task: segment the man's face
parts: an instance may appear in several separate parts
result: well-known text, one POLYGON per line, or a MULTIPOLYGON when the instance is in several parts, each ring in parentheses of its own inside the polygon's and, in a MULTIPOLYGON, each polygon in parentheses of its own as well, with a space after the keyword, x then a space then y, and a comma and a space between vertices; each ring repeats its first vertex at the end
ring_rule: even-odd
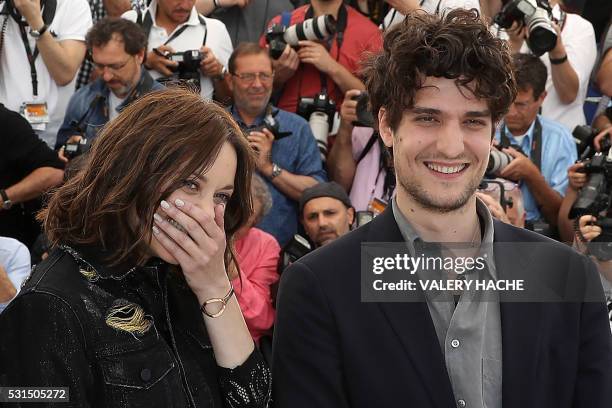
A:
POLYGON ((92 52, 92 59, 96 69, 108 88, 118 97, 124 98, 139 81, 141 72, 141 66, 144 56, 144 50, 135 55, 130 55, 125 51, 123 42, 118 37, 115 36, 106 44, 99 47, 93 47, 92 52))
POLYGON ((526 133, 531 125, 535 120, 539 109, 543 102, 545 97, 545 92, 537 98, 534 99, 533 90, 530 86, 527 90, 519 90, 514 102, 510 107, 509 111, 504 119, 509 130, 516 136, 521 136, 526 133))
POLYGON ((328 197, 320 197, 309 200, 304 206, 303 210, 302 223, 307 234, 317 247, 321 246, 336 239, 349 231, 354 219, 354 208, 348 208, 340 201, 334 198, 328 197))
POLYGON ((189 19, 190 14, 195 4, 195 0, 158 0, 158 12, 162 13, 171 21, 176 24, 181 24, 185 22, 189 19))
POLYGON ((235 72, 231 77, 231 85, 234 103, 239 110, 254 115, 261 114, 265 109, 269 101, 272 91, 273 74, 271 61, 266 53, 259 53, 259 54, 239 56, 235 61, 235 72))
POLYGON ((384 109, 379 114, 380 133, 386 146, 393 147, 395 169, 398 181, 398 194, 426 209, 443 213, 453 211, 463 207, 474 194, 484 174, 488 160, 493 126, 491 115, 485 100, 478 99, 466 88, 458 89, 454 81, 446 78, 427 77, 422 88, 416 92, 414 107, 404 112, 403 116, 395 132, 390 129, 384 109))

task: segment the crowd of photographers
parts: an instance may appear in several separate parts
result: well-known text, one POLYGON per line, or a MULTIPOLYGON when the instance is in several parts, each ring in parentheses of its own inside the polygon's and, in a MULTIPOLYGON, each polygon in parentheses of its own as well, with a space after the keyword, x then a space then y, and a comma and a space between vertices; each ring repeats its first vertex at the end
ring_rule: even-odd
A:
POLYGON ((229 268, 244 315, 256 342, 269 334, 274 321, 273 298, 279 275, 289 263, 380 215, 394 195, 395 181, 392 155, 378 137, 377 118, 372 117, 359 69, 363 56, 381 49, 383 32, 415 10, 439 14, 456 7, 477 8, 499 37, 506 39, 512 53, 519 94, 495 133, 489 164, 478 194, 496 218, 568 243, 597 259, 608 296, 612 297, 612 219, 612 156, 608 159, 612 129, 612 31, 610 23, 611 4, 604 1, 534 0, 348 0, 135 0, 0 0, 0 237, 0 268, 0 305, 10 301, 26 276, 28 251, 34 264, 46 255, 46 241, 35 218, 46 192, 77 170, 100 129, 138 97, 166 86, 186 85, 226 106, 257 153, 257 177, 252 182, 255 212, 239 234, 235 245, 240 267, 229 268))

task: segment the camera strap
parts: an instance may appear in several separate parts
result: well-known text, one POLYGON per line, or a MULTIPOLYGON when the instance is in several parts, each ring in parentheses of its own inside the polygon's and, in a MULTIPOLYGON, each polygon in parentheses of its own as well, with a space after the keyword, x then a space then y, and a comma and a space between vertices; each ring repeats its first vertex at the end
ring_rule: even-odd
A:
MULTIPOLYGON (((36 59, 39 55, 39 51, 36 45, 33 52, 32 51, 26 30, 27 23, 22 22, 22 17, 15 8, 11 8, 10 13, 13 18, 16 22, 19 28, 21 36, 23 42, 30 67, 31 78, 33 94, 35 98, 38 94, 38 85, 37 72, 35 64, 36 59)), ((56 10, 57 0, 41 0, 42 16, 44 24, 49 26, 53 20, 56 10)))
MULTIPOLYGON (((542 127, 540 121, 536 116, 533 132, 533 136, 531 144, 530 155, 531 160, 541 172, 542 139, 542 127)), ((510 140, 506 134, 505 129, 505 124, 500 131, 500 135, 501 147, 510 147, 511 145, 510 140)))
MULTIPOLYGON (((143 18, 142 12, 139 8, 135 11, 137 12, 137 17, 136 24, 140 25, 144 31, 148 41, 149 36, 153 23, 151 15, 150 9, 147 9, 143 18)), ((163 45, 166 45, 175 39, 179 36, 190 26, 184 24, 180 29, 176 31, 165 41, 163 45)), ((198 14, 200 24, 204 27, 205 33, 203 39, 202 45, 205 46, 206 44, 208 32, 206 23, 205 18, 198 14)))

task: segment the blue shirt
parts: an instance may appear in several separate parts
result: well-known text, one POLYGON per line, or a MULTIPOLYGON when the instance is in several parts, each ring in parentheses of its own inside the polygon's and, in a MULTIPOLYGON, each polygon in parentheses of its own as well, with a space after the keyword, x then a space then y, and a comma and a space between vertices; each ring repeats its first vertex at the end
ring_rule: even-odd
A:
MULTIPOLYGON (((537 117, 542 126, 541 172, 547 184, 562 196, 564 196, 568 185, 568 179, 567 170, 577 159, 577 151, 575 143, 569 131, 561 124, 538 115, 537 117)), ((519 182, 523 198, 526 215, 526 220, 533 221, 539 220, 543 218, 538 208, 538 204, 534 197, 529 190, 526 183, 519 182)), ((533 138, 534 121, 520 144, 515 139, 504 123, 503 124, 505 132, 511 143, 519 145, 527 156, 531 158, 531 146, 533 138)), ((496 140, 500 142, 500 133, 498 129, 495 136, 496 140)))
MULTIPOLYGON (((306 120, 297 115, 274 107, 272 113, 279 124, 279 132, 292 132, 289 136, 273 141, 271 156, 272 161, 284 170, 297 175, 310 176, 321 182, 327 181, 327 175, 323 168, 317 143, 306 120)), ((263 177, 271 194, 273 203, 271 210, 267 213, 257 226, 275 237, 282 247, 296 234, 298 226, 298 203, 276 188, 267 178, 263 177)), ((243 129, 253 128, 261 125, 265 116, 265 111, 255 119, 254 123, 249 126, 245 125, 236 109, 232 105, 230 112, 243 129)))
MULTIPOLYGON (((9 279, 18 293, 22 283, 29 275, 31 271, 30 262, 30 254, 26 246, 16 239, 5 237, 0 237, 0 266, 3 267, 9 279)), ((10 301, 5 303, 0 303, 0 313, 4 310, 10 301)))

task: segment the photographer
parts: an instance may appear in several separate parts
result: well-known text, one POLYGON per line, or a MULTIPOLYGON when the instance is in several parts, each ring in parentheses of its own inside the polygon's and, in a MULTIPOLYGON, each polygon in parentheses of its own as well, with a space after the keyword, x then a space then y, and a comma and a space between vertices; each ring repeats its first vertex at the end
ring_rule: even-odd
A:
POLYGON ((122 17, 141 25, 147 36, 148 45, 145 65, 154 79, 161 81, 188 80, 191 86, 199 89, 202 97, 212 99, 214 94, 216 100, 223 101, 230 95, 225 78, 227 62, 233 48, 230 37, 224 24, 217 20, 199 15, 195 7, 195 0, 153 0, 144 13, 132 10, 124 13, 122 17), (190 51, 189 55, 185 56, 185 51, 190 51))
POLYGON ((305 190, 300 199, 300 210, 301 222, 307 235, 316 248, 320 247, 332 241, 349 232, 355 220, 355 209, 353 208, 350 200, 343 188, 338 184, 334 182, 327 182, 318 184, 305 190))
POLYGON ((0 236, 15 238, 30 248, 41 231, 40 224, 35 220, 35 216, 41 207, 40 197, 48 190, 62 183, 64 165, 58 158, 56 153, 38 138, 26 120, 17 113, 9 110, 0 104, 0 163, 0 236))
POLYGON ((17 240, 10 238, 0 236, 0 313, 5 309, 8 304, 18 293, 22 283, 26 280, 31 271, 30 254, 26 246, 17 240))
POLYGON ((99 131, 108 121, 113 119, 126 107, 136 99, 151 91, 160 89, 164 87, 155 81, 142 66, 146 45, 146 39, 140 27, 130 21, 119 18, 106 18, 97 22, 88 33, 86 39, 88 49, 91 54, 94 66, 99 75, 96 81, 81 88, 72 96, 61 128, 58 133, 55 149, 60 149, 60 158, 65 161, 69 160, 64 156, 63 147, 66 142, 77 142, 83 137, 89 140, 94 139, 99 131))
MULTIPOLYGON (((311 0, 310 4, 298 8, 289 14, 284 13, 272 19, 269 25, 278 24, 286 27, 301 23, 307 19, 331 14, 337 22, 335 34, 331 40, 322 42, 310 41, 300 41, 298 50, 287 45, 278 59, 273 61, 275 76, 274 89, 280 91, 279 107, 290 112, 297 112, 301 97, 310 98, 324 90, 338 106, 342 103, 344 93, 350 89, 366 89, 363 83, 356 75, 364 52, 374 52, 379 50, 382 44, 380 31, 374 24, 352 7, 344 4, 342 0, 311 0)), ((259 45, 266 46, 266 37, 262 36, 259 45)))
POLYGON ((76 76, 84 57, 86 49, 84 42, 86 32, 91 26, 91 14, 87 2, 83 0, 9 0, 0 5, 0 100, 8 109, 21 113, 30 123, 39 136, 51 147, 55 145, 55 139, 69 100, 74 91, 76 76))
POLYGON ((577 154, 575 144, 568 130, 560 124, 539 115, 538 112, 548 94, 544 89, 547 75, 545 65, 536 57, 529 54, 514 54, 513 59, 513 68, 517 83, 518 93, 495 136, 497 141, 503 146, 503 151, 514 158, 501 172, 500 176, 520 183, 528 223, 543 221, 551 225, 556 225, 560 205, 568 183, 566 170, 577 158, 577 154), (525 154, 521 153, 508 145, 519 146, 525 154))
POLYGON ((377 131, 372 128, 373 122, 369 127, 352 125, 358 121, 357 99, 362 93, 358 90, 349 90, 346 94, 340 110, 341 120, 337 135, 328 157, 327 167, 329 172, 330 178, 340 184, 346 191, 350 191, 350 198, 356 211, 372 211, 378 203, 385 205, 390 201, 395 189, 395 177, 393 170, 392 161, 387 149, 383 145, 377 131))
MULTIPOLYGON (((589 245, 594 239, 600 236, 602 232, 602 228, 594 223, 598 222, 596 217, 589 215, 585 215, 579 218, 578 226, 578 230, 575 235, 573 243, 575 248, 580 252, 586 255, 589 255, 589 245)), ((611 320, 610 324, 612 329, 612 260, 600 260, 594 256, 590 256, 596 264, 599 271, 602 283, 606 297, 611 320)))
MULTIPOLYGON (((549 0, 552 11, 553 20, 551 24, 556 32, 557 37, 555 47, 540 58, 546 66, 548 75, 545 89, 548 95, 542 106, 542 115, 548 119, 556 121, 571 129, 578 125, 584 125, 586 121, 583 110, 591 72, 595 63, 597 52, 594 31, 591 23, 577 14, 567 13, 563 10, 563 4, 561 0, 549 0)), ((525 40, 529 35, 529 30, 521 24, 515 24, 513 29, 507 30, 510 46, 513 52, 530 52, 525 40)))
POLYGON ((272 196, 273 206, 267 215, 263 217, 258 227, 274 236, 282 246, 296 233, 298 224, 297 202, 305 189, 326 179, 315 140, 308 124, 303 118, 270 105, 274 73, 268 51, 255 43, 243 43, 237 47, 229 60, 230 83, 234 104, 231 108, 232 115, 245 132, 251 145, 257 152, 257 170, 264 178, 272 196))

